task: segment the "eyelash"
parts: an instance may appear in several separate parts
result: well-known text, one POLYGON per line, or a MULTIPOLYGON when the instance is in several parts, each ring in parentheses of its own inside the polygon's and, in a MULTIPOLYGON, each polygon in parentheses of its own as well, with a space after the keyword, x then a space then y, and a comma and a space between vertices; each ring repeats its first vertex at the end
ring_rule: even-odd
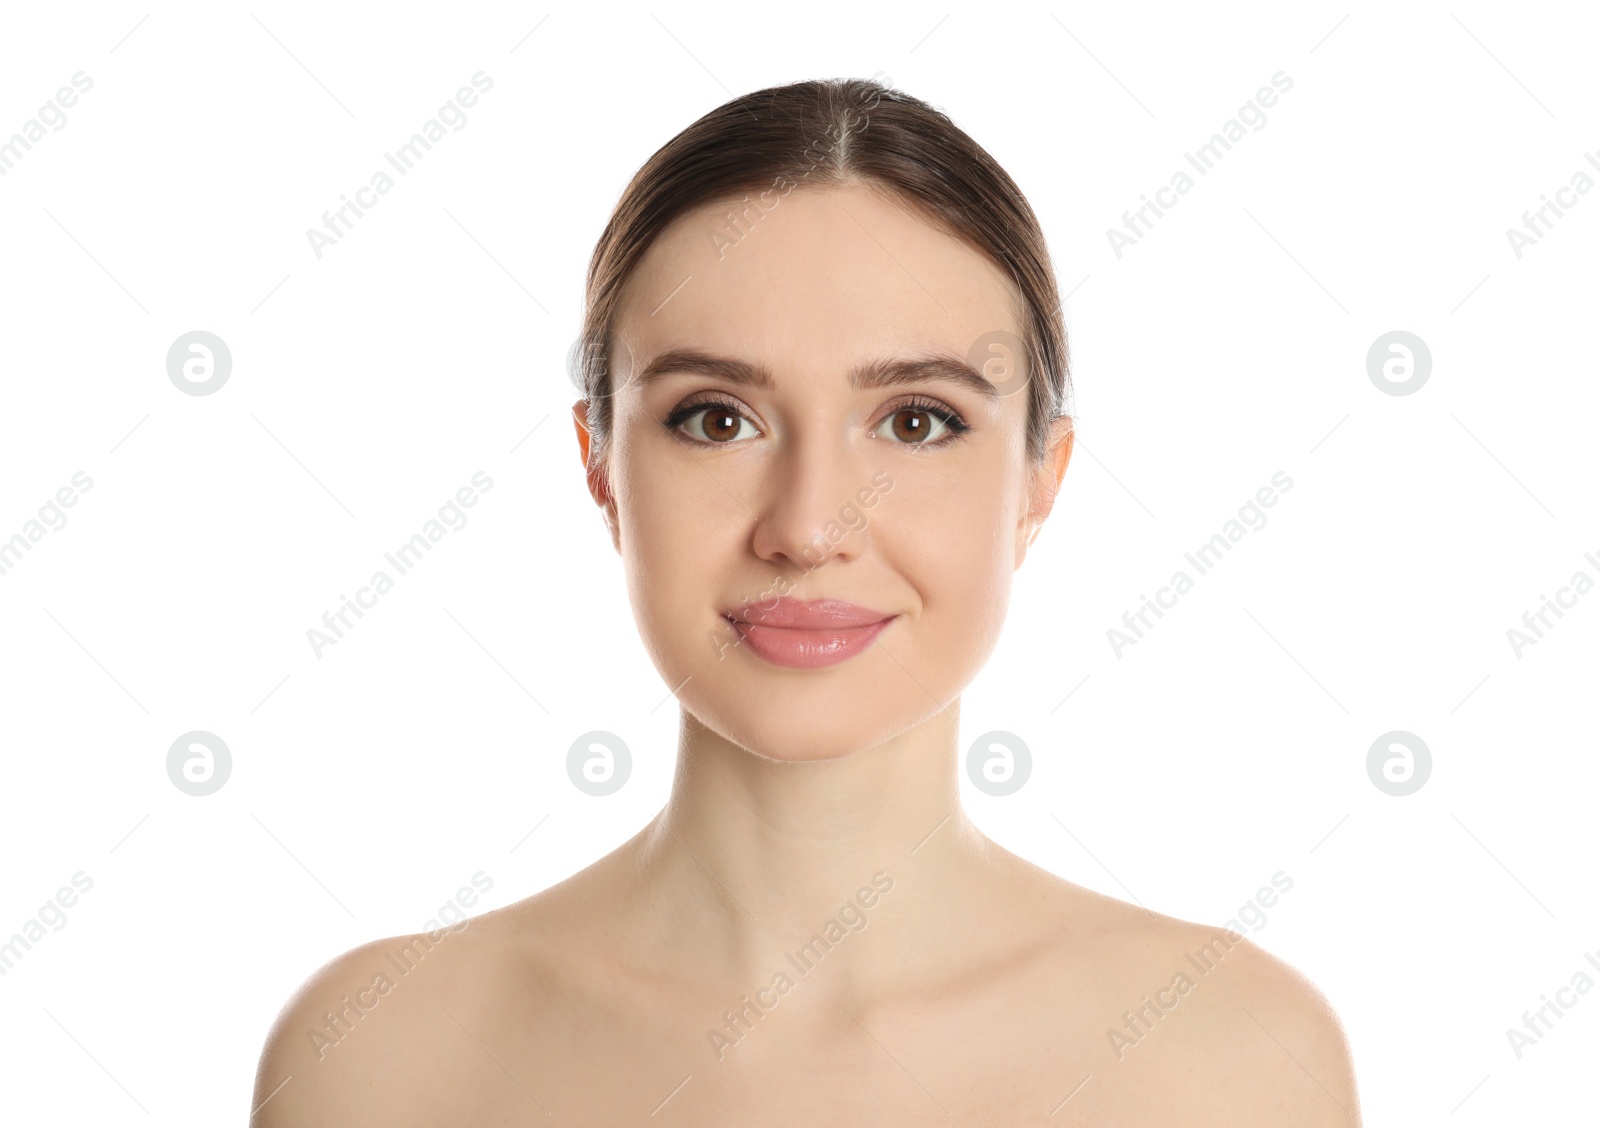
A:
MULTIPOLYGON (((894 405, 880 420, 874 431, 890 418, 903 411, 917 411, 933 416, 945 425, 948 433, 933 441, 912 443, 898 442, 893 444, 915 449, 939 449, 959 439, 972 428, 957 412, 938 401, 920 396, 914 396, 903 402, 894 405)), ((678 430, 685 421, 706 410, 716 408, 752 422, 734 403, 726 399, 711 398, 682 405, 673 411, 663 423, 670 430, 678 430)), ((709 442, 684 433, 682 437, 702 446, 732 445, 732 441, 720 443, 709 442)))

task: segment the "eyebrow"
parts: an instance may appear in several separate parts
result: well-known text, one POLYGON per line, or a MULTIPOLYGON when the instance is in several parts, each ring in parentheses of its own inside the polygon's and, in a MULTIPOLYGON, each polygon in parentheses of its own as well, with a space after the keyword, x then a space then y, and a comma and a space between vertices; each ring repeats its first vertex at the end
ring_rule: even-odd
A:
MULTIPOLYGON (((991 401, 1002 397, 996 386, 963 360, 949 355, 936 353, 917 357, 881 359, 854 367, 847 376, 851 390, 864 391, 931 381, 955 383, 991 401)), ((678 348, 658 354, 640 373, 636 381, 643 386, 670 373, 694 374, 721 379, 737 385, 769 390, 776 386, 771 370, 764 365, 711 354, 693 348, 678 348)))

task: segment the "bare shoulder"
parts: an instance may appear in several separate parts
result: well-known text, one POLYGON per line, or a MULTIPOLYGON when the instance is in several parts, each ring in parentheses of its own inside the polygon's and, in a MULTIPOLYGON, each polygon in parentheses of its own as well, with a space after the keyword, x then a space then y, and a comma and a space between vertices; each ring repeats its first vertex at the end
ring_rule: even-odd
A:
POLYGON ((1240 933, 1230 929, 1159 916, 1139 926, 1145 937, 1140 949, 1154 957, 1144 968, 1138 995, 1132 997, 1132 980, 1124 991, 1128 1006, 1107 1023, 1107 1051, 1123 1062, 1143 1052, 1149 1065, 1158 1061, 1169 1076, 1191 1078, 1185 1106, 1192 1123, 1242 1125, 1291 1123, 1313 1128, 1360 1125, 1352 1058, 1342 1025, 1325 995, 1302 973, 1240 933))
POLYGON ((1171 1104, 1144 1108, 1148 1114, 1176 1118, 1189 1125, 1237 1125, 1358 1126, 1360 1117, 1352 1059, 1343 1026, 1326 996, 1307 976, 1233 928, 1182 920, 1099 894, 1051 876, 1049 898, 1060 922, 1057 963, 1069 970, 1064 981, 1085 1017, 1073 1043, 1085 1046, 1084 1069, 1107 1088, 1169 1093, 1171 1104))
POLYGON ((337 956, 311 975, 282 1008, 269 1034, 259 1062, 251 1107, 253 1128, 380 1125, 403 1126, 455 1122, 473 1106, 472 1095, 490 1061, 480 1039, 494 1040, 503 1033, 506 1009, 494 985, 534 981, 510 964, 518 957, 505 940, 505 918, 488 913, 444 929, 371 941, 337 956))
POLYGON ((1234 1122, 1342 1126, 1361 1124, 1356 1081, 1348 1041, 1339 1018, 1323 992, 1303 973, 1238 933, 1208 926, 1190 925, 1190 937, 1202 950, 1208 945, 1219 954, 1207 981, 1215 977, 1218 989, 1213 1006, 1217 1014, 1217 1029, 1230 1032, 1225 1049, 1237 1072, 1229 1093, 1238 1117, 1234 1122))

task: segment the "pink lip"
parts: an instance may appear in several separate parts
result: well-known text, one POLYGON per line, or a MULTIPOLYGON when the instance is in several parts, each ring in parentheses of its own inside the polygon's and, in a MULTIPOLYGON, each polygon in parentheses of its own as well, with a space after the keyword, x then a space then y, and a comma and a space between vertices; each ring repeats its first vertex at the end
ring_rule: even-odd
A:
POLYGON ((777 665, 796 668, 820 668, 842 662, 864 650, 897 616, 839 600, 826 599, 807 601, 779 598, 774 605, 753 603, 723 613, 733 623, 741 638, 758 656, 777 665))

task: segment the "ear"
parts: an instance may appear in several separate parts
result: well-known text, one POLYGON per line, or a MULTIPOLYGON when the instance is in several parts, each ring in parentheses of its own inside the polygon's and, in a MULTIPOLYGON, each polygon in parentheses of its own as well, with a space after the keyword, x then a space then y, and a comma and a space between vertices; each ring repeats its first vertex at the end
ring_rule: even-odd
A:
POLYGON ((1030 472, 1028 507, 1018 523, 1016 543, 1015 567, 1020 568, 1030 547, 1052 510, 1072 452, 1074 436, 1074 422, 1071 416, 1062 416, 1052 423, 1046 456, 1039 465, 1030 472))
POLYGON ((615 500, 611 493, 604 466, 589 466, 591 438, 587 420, 587 400, 580 399, 572 405, 572 414, 580 450, 581 459, 585 469, 587 487, 596 504, 602 508, 604 518, 616 550, 620 553, 620 531, 615 500))

